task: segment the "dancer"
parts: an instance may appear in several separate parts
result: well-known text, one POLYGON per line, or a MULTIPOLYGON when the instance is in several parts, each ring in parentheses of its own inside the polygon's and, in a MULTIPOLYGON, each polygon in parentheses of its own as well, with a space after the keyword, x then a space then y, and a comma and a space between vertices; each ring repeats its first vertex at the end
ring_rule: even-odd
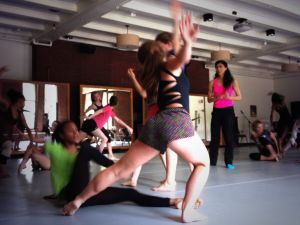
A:
MULTIPOLYGON (((91 110, 95 110, 93 111, 96 112, 101 109, 103 108, 102 102, 102 98, 100 93, 99 91, 95 91, 91 93, 91 98, 92 104, 85 110, 85 114, 91 110)), ((111 151, 112 153, 112 147, 111 143, 112 139, 109 134, 109 131, 104 127, 102 127, 101 130, 106 137, 107 139, 107 146, 109 154, 111 151)), ((113 157, 110 159, 117 160, 119 159, 110 154, 109 158, 110 157, 113 157)), ((100 149, 100 146, 99 147, 100 149)))
MULTIPOLYGON (((168 57, 175 57, 179 50, 180 46, 180 39, 178 19, 181 11, 181 7, 180 3, 176 0, 171 0, 170 10, 173 20, 173 34, 168 32, 163 32, 157 35, 156 40, 159 45, 164 52, 168 57)), ((170 149, 167 149, 165 154, 159 154, 165 168, 166 176, 164 180, 160 182, 159 186, 151 188, 154 191, 174 191, 176 188, 176 169, 177 165, 178 157, 176 153, 170 149)), ((146 102, 147 102, 148 108, 146 119, 146 121, 155 115, 159 111, 157 104, 157 98, 156 93, 151 99, 147 98, 147 94, 146 90, 142 87, 136 78, 133 68, 129 68, 127 72, 129 77, 131 80, 135 89, 146 102)), ((138 167, 132 175, 130 180, 123 183, 124 186, 136 187, 138 179, 142 167, 138 167)), ((187 106, 186 110, 189 111, 188 106, 187 106)))
MULTIPOLYGON (((296 147, 300 148, 300 115, 299 115, 297 120, 294 123, 293 128, 291 134, 291 136, 287 144, 284 146, 283 151, 284 153, 292 147, 296 147)), ((300 160, 299 161, 300 163, 300 160)))
POLYGON ((3 176, 4 178, 7 174, 2 167, 6 162, 10 156, 12 152, 12 139, 13 141, 12 133, 15 129, 15 127, 19 122, 24 127, 27 132, 30 142, 29 146, 32 144, 33 138, 31 131, 27 124, 23 113, 23 109, 25 105, 25 98, 22 93, 18 92, 14 90, 9 90, 7 93, 7 99, 0 96, 0 165, 0 177, 3 176))
MULTIPOLYGON (((77 142, 80 138, 76 125, 71 121, 65 121, 59 125, 53 135, 55 143, 48 143, 46 146, 46 153, 49 155, 51 163, 51 182, 54 193, 54 197, 69 201, 82 191, 88 183, 90 179, 90 162, 91 160, 100 165, 107 167, 113 165, 113 162, 107 158, 95 148, 84 142, 78 145, 77 142)), ((157 197, 143 194, 140 193, 135 190, 115 187, 108 187, 106 190, 94 196, 85 202, 83 206, 103 205, 116 203, 130 201, 142 206, 153 207, 168 207, 172 206, 176 207, 180 207, 181 203, 181 199, 174 199, 157 197)))
POLYGON ((279 161, 278 150, 278 144, 276 139, 275 134, 265 129, 264 128, 263 123, 259 120, 257 120, 252 123, 252 129, 253 131, 251 137, 254 141, 258 147, 259 153, 250 153, 249 155, 250 159, 258 161, 279 161))
POLYGON ((113 183, 121 179, 128 177, 138 166, 142 165, 160 153, 163 153, 169 147, 185 160, 193 164, 195 168, 187 181, 186 190, 182 206, 182 213, 181 218, 182 222, 190 222, 200 220, 204 218, 194 209, 194 205, 207 180, 209 173, 209 156, 204 144, 194 130, 192 122, 189 115, 183 107, 188 103, 189 91, 187 79, 181 67, 190 60, 192 44, 199 29, 191 24, 191 15, 187 15, 182 17, 180 24, 180 30, 183 41, 183 45, 176 57, 166 58, 163 52, 155 41, 149 41, 143 44, 139 49, 138 53, 139 57, 144 58, 142 82, 143 87, 147 90, 147 96, 152 97, 158 83, 159 83, 158 96, 158 103, 160 112, 147 121, 142 133, 124 156, 114 165, 99 173, 75 199, 64 207, 64 211, 65 215, 73 215, 79 208, 83 204, 89 199, 105 189, 113 183))
POLYGON ((112 96, 109 101, 109 104, 104 107, 103 108, 98 110, 86 120, 83 123, 80 131, 81 139, 82 139, 88 135, 99 137, 101 139, 101 143, 99 148, 100 152, 102 152, 106 144, 108 148, 108 150, 109 158, 113 160, 118 160, 113 154, 112 147, 110 143, 108 143, 108 139, 104 133, 101 130, 111 116, 113 118, 115 122, 122 126, 126 128, 131 135, 133 133, 133 129, 130 127, 119 118, 117 117, 113 111, 112 111, 114 106, 116 106, 118 102, 118 98, 116 96, 112 96))
MULTIPOLYGON (((23 169, 25 169, 28 161, 31 157, 32 163, 32 168, 34 171, 39 169, 46 170, 50 169, 50 162, 48 158, 44 155, 45 145, 50 142, 51 142, 52 138, 53 137, 49 134, 42 138, 33 138, 33 143, 35 143, 35 145, 29 145, 26 150, 24 154, 23 158, 18 168, 18 173, 21 173, 23 169), (38 144, 43 144, 43 146, 39 147, 38 144)), ((50 128, 49 129, 50 133, 54 133, 59 123, 59 121, 53 121, 50 128)))
POLYGON ((293 125, 293 120, 291 115, 289 112, 287 107, 285 103, 285 98, 284 96, 277 93, 273 93, 271 98, 272 104, 271 112, 270 117, 270 123, 272 127, 274 122, 273 118, 275 110, 278 113, 280 117, 278 121, 277 126, 275 130, 277 134, 277 136, 279 147, 279 152, 282 157, 283 151, 283 147, 285 138, 286 138, 288 133, 291 129, 293 125))
POLYGON ((233 161, 234 135, 233 137, 234 129, 234 122, 235 118, 234 114, 233 101, 240 101, 242 98, 238 83, 236 79, 234 79, 228 67, 227 61, 220 60, 215 62, 215 66, 216 72, 215 77, 209 84, 208 98, 208 102, 214 102, 211 123, 211 130, 210 157, 210 162, 211 166, 216 166, 217 163, 221 128, 223 132, 226 146, 225 145, 224 159, 226 168, 230 169, 234 169, 233 161), (236 94, 233 97, 233 91, 236 94))

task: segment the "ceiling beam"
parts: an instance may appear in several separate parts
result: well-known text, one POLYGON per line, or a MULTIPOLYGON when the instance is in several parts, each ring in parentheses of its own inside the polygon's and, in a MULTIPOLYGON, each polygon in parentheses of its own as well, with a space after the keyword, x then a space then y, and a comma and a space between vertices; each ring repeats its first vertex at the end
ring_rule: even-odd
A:
POLYGON ((34 9, 26 8, 10 4, 6 4, 2 2, 0 2, 0 12, 17 16, 30 18, 40 20, 57 23, 60 22, 60 18, 59 16, 49 12, 44 12, 34 9))
POLYGON ((239 0, 249 4, 253 4, 251 3, 253 2, 258 5, 263 6, 269 7, 272 10, 277 10, 277 12, 284 12, 290 14, 292 14, 299 17, 300 15, 300 3, 295 1, 290 1, 288 2, 280 0, 250 0, 252 1, 246 0, 239 0))
MULTIPOLYGON (((279 34, 274 37, 264 35, 266 34, 263 32, 252 30, 242 33, 238 33, 233 30, 232 24, 225 23, 221 21, 215 22, 204 22, 202 18, 196 17, 194 15, 193 20, 194 22, 200 25, 200 28, 206 28, 217 32, 221 31, 226 34, 240 37, 256 39, 262 41, 267 40, 268 42, 281 43, 286 43, 288 39, 279 34)), ((163 2, 153 1, 141 1, 133 0, 123 5, 122 8, 130 11, 137 12, 137 17, 141 16, 138 13, 138 12, 149 15, 170 20, 172 19, 169 9, 169 5, 163 2)), ((195 15, 199 14, 197 11, 197 7, 192 7, 195 8, 195 15)))
POLYGON ((3 25, 7 26, 12 27, 23 29, 25 29, 41 31, 45 29, 45 26, 41 24, 37 23, 35 23, 18 19, 12 19, 5 17, 0 16, 0 24, 3 25))
MULTIPOLYGON (((114 24, 114 25, 98 20, 98 22, 92 22, 87 24, 83 26, 85 28, 102 32, 106 32, 110 33, 119 34, 125 33, 126 29, 125 27, 120 24, 114 24)), ((133 27, 130 27, 129 30, 132 33, 139 35, 140 38, 147 40, 154 40, 157 34, 157 32, 147 32, 143 31, 143 32, 133 27)), ((204 49, 210 51, 216 51, 220 49, 219 45, 217 44, 207 43, 199 41, 193 44, 193 48, 204 49)), ((226 48, 233 54, 240 54, 239 50, 235 48, 227 47, 226 48)))
POLYGON ((72 31, 79 28, 84 25, 106 13, 111 11, 115 9, 121 5, 129 1, 127 0, 117 0, 113 1, 105 0, 94 0, 96 1, 88 2, 85 6, 81 6, 78 13, 68 18, 63 22, 57 25, 55 29, 50 29, 34 37, 37 40, 42 40, 53 41, 66 34, 67 34, 72 31))
POLYGON ((288 44, 284 44, 276 46, 268 46, 261 50, 253 51, 247 53, 241 54, 232 60, 233 61, 237 61, 253 59, 257 58, 257 57, 269 55, 276 54, 279 52, 284 52, 282 51, 289 50, 295 48, 300 47, 300 38, 294 38, 289 41, 288 44))
POLYGON ((61 11, 72 13, 76 13, 78 9, 77 4, 72 2, 57 0, 24 0, 24 2, 26 2, 41 6, 42 6, 49 9, 49 8, 54 9, 61 11))
POLYGON ((265 10, 242 2, 238 2, 233 0, 208 0, 210 1, 204 0, 179 0, 180 2, 185 4, 193 8, 198 9, 206 10, 221 15, 228 17, 233 17, 232 13, 233 9, 238 12, 238 17, 246 18, 250 21, 262 25, 291 32, 291 33, 300 34, 300 28, 298 20, 293 20, 283 16, 278 15, 278 13, 275 13, 269 10, 265 10))
MULTIPOLYGON (((106 14, 101 17, 109 20, 126 24, 133 25, 139 27, 145 27, 145 24, 147 24, 147 28, 155 30, 162 32, 162 31, 166 31, 171 32, 173 27, 171 23, 166 22, 162 24, 162 21, 148 18, 142 18, 141 16, 135 17, 130 16, 130 14, 126 12, 117 11, 113 11, 106 14)), ((223 43, 228 45, 254 49, 262 49, 263 43, 256 42, 254 41, 244 40, 241 38, 234 37, 226 35, 222 35, 210 34, 209 32, 201 30, 197 35, 197 39, 218 43, 216 44, 223 43)))

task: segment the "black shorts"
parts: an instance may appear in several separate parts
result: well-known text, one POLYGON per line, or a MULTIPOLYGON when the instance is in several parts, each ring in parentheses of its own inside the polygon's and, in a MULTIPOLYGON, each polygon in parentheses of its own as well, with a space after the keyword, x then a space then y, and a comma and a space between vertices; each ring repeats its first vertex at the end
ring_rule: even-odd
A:
POLYGON ((82 125, 81 130, 89 135, 93 136, 92 132, 96 130, 98 128, 96 122, 92 119, 88 119, 84 121, 82 125))

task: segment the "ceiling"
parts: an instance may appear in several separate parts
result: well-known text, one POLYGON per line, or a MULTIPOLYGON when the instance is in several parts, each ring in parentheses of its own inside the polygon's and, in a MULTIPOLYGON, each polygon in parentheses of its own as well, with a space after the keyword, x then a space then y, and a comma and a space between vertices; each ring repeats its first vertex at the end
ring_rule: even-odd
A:
MULTIPOLYGON (((250 75, 272 78, 287 76, 296 76, 300 74, 284 73, 280 72, 282 63, 299 63, 300 59, 300 0, 179 0, 184 9, 192 12, 194 22, 200 25, 200 32, 197 37, 197 41, 193 46, 193 55, 196 60, 205 61, 209 68, 212 64, 209 52, 213 50, 226 49, 232 53, 231 68, 243 70, 250 75), (250 31, 239 33, 233 31, 233 26, 239 17, 246 18, 252 23, 253 27, 250 31), (214 17, 214 22, 204 22, 202 16, 206 13, 212 13, 214 17), (276 36, 266 36, 265 31, 269 29, 275 29, 276 36), (232 15, 233 11, 237 11, 237 15, 232 15)), ((91 44, 115 48, 117 34, 126 33, 125 25, 130 25, 129 32, 139 35, 142 41, 152 39, 161 31, 172 31, 172 20, 169 10, 169 1, 164 0, 42 0, 0 0, 0 38, 25 42, 32 42, 47 45, 58 39, 91 44)))

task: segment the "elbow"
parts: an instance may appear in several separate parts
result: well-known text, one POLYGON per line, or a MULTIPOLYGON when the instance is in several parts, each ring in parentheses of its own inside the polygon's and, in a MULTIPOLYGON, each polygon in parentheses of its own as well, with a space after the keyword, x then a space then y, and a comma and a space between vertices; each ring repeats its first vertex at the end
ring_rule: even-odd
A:
POLYGON ((144 91, 141 93, 141 97, 144 99, 148 98, 147 97, 147 95, 146 91, 144 91))

